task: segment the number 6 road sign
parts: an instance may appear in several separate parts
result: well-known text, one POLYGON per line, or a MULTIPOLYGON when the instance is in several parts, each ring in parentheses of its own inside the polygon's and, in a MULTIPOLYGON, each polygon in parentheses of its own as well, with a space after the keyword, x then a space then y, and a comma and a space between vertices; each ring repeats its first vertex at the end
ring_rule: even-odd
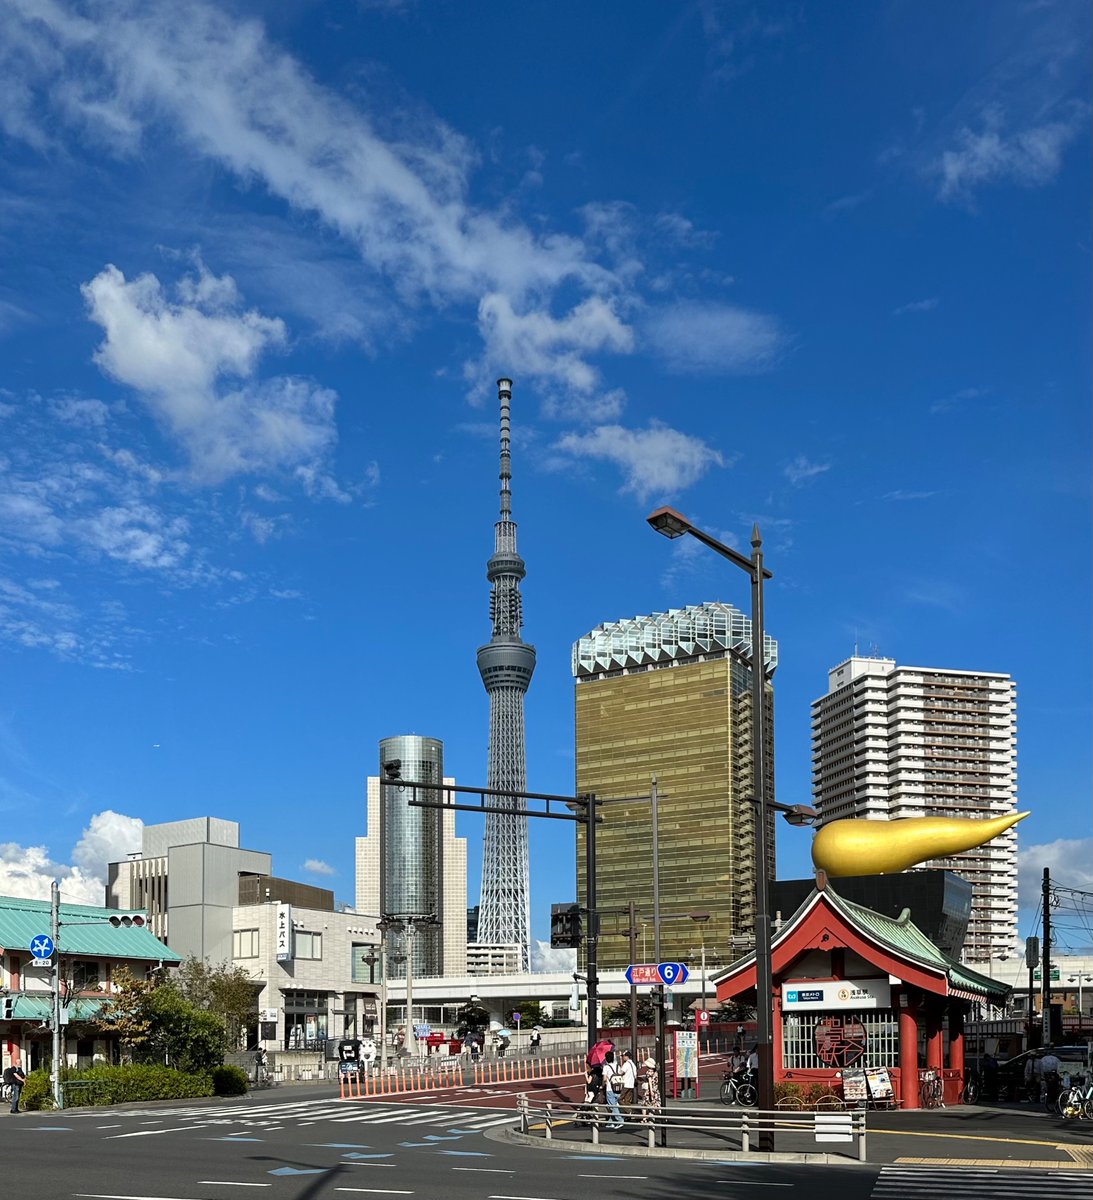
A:
POLYGON ((677 986, 683 984, 690 975, 687 966, 678 962, 661 962, 657 968, 660 981, 667 986, 677 986))

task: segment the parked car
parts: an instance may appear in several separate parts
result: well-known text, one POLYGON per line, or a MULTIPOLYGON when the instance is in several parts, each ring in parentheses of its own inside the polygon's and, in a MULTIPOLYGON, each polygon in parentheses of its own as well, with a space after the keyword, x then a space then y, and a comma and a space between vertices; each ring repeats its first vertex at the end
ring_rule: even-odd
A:
MULTIPOLYGON (((1044 1056, 1047 1048, 1040 1048, 1024 1052, 1000 1063, 998 1072, 999 1090, 1001 1098, 1015 1100, 1024 1098, 1025 1094, 1024 1082, 1028 1061, 1044 1056)), ((1061 1072, 1073 1074, 1087 1074, 1090 1068, 1089 1049, 1084 1045, 1052 1046, 1053 1053, 1059 1058, 1061 1072)))

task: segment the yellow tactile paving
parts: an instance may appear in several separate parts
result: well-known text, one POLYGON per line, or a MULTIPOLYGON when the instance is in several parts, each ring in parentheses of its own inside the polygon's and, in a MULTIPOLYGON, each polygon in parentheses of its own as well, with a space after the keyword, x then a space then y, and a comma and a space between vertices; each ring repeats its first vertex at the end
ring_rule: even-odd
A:
MULTIPOLYGON (((1093 1170, 1093 1161, 1076 1163, 1072 1161, 1044 1160, 945 1158, 899 1157, 894 1161, 900 1165, 960 1166, 968 1167, 1011 1168, 1026 1168, 1046 1170, 1093 1170)), ((1070 1147, 1059 1147, 1064 1150, 1070 1147)))

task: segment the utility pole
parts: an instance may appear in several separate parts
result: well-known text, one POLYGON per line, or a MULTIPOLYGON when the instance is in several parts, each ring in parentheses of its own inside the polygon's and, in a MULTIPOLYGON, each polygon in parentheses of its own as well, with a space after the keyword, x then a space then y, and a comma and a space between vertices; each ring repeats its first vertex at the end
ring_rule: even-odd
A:
MULTIPOLYGON (((631 1036, 630 1043, 631 1057, 637 1062, 637 1036, 638 1014, 637 987, 631 983, 630 990, 630 1024, 631 1036)), ((628 906, 629 961, 634 964, 637 960, 637 934, 636 905, 632 899, 628 906)))
POLYGON ((62 1042, 60 1019, 61 1015, 60 928, 60 892, 58 880, 53 880, 51 884, 51 937, 53 944, 52 987, 52 1013, 51 1017, 52 1035, 52 1057, 51 1080, 54 1107, 59 1110, 64 1108, 61 1070, 62 1042))
POLYGON ((1042 895, 1043 927, 1042 932, 1041 998, 1042 1010, 1042 1026, 1041 1045, 1047 1045, 1051 1040, 1050 1015, 1050 996, 1051 922, 1050 912, 1051 906, 1050 868, 1044 867, 1043 872, 1042 895))

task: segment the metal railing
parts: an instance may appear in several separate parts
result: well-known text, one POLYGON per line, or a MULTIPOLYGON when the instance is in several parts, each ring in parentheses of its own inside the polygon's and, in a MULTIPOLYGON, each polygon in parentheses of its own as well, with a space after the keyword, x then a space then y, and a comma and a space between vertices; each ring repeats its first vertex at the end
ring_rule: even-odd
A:
MULTIPOLYGON (((640 1129, 650 1150, 666 1144, 671 1131, 707 1134, 715 1147, 729 1140, 739 1140, 741 1152, 750 1153, 752 1139, 761 1132, 810 1138, 817 1145, 816 1154, 827 1153, 837 1145, 849 1145, 858 1161, 866 1161, 866 1113, 861 1110, 835 1110, 813 1111, 734 1109, 706 1110, 688 1107, 652 1112, 639 1124, 632 1116, 627 1128, 640 1129)), ((521 1133, 529 1135, 542 1131, 545 1141, 553 1140, 555 1125, 590 1126, 592 1145, 600 1145, 600 1125, 610 1120, 607 1107, 549 1101, 534 1103, 525 1095, 518 1100, 521 1133)), ((809 1153, 798 1146, 794 1146, 795 1152, 809 1153)))

